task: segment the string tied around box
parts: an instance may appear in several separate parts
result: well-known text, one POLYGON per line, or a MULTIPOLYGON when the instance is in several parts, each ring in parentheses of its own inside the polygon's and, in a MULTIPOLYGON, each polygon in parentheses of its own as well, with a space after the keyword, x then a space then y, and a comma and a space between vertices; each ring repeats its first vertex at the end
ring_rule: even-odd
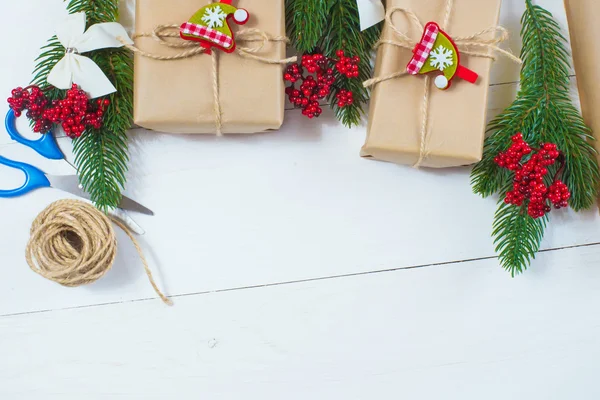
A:
MULTIPOLYGON (((447 0, 443 21, 441 27, 434 23, 430 23, 424 26, 416 14, 408 9, 400 7, 394 7, 388 10, 385 17, 386 23, 394 33, 396 40, 388 40, 380 39, 375 45, 376 49, 383 45, 389 45, 413 51, 415 55, 406 69, 386 75, 372 78, 362 83, 364 87, 369 88, 383 82, 409 75, 423 74, 432 70, 434 68, 427 68, 423 54, 429 55, 433 51, 434 41, 429 39, 431 35, 444 35, 453 48, 455 45, 459 53, 467 55, 495 60, 494 52, 499 54, 518 64, 522 64, 522 60, 508 51, 500 48, 499 44, 508 40, 509 36, 508 32, 504 27, 496 26, 488 28, 469 36, 451 38, 442 30, 449 25, 454 7, 454 0, 447 0), (398 12, 402 12, 419 31, 423 31, 423 38, 419 42, 397 28, 391 18, 398 12)), ((422 119, 420 133, 420 143, 419 156, 413 167, 418 169, 427 157, 429 152, 427 143, 428 143, 431 77, 426 73, 424 81, 424 95, 422 101, 422 119)), ((442 49, 441 54, 436 55, 440 57, 434 61, 441 71, 452 65, 458 63, 458 54, 454 55, 455 59, 449 58, 452 50, 442 49)), ((460 65, 454 65, 454 71, 463 72, 466 79, 474 83, 478 75, 460 65)), ((445 75, 440 75, 441 81, 439 86, 436 78, 436 86, 441 89, 449 88, 449 81, 445 75)))
POLYGON ((111 221, 121 228, 131 240, 138 253, 152 287, 165 304, 172 305, 171 300, 165 296, 157 286, 140 245, 126 226, 116 219, 109 217, 90 204, 79 200, 60 200, 51 204, 36 217, 30 231, 31 236, 26 249, 26 261, 32 270, 43 277, 67 287, 77 287, 93 283, 104 276, 113 266, 117 251, 117 239, 111 221))
MULTIPOLYGON (((222 136, 222 110, 219 91, 218 51, 210 51, 194 42, 183 40, 180 34, 180 26, 175 24, 158 25, 152 32, 136 34, 132 38, 151 38, 167 48, 185 49, 181 52, 173 55, 154 54, 144 51, 134 45, 128 44, 125 38, 117 38, 130 51, 143 57, 161 61, 172 61, 190 58, 205 54, 210 52, 212 59, 212 86, 214 101, 215 126, 217 136, 222 136)), ((236 38, 237 42, 253 43, 259 43, 255 46, 236 46, 235 53, 241 57, 267 64, 276 65, 284 65, 298 61, 296 56, 282 59, 276 59, 264 57, 259 54, 269 42, 280 42, 289 43, 289 38, 282 36, 274 36, 255 28, 249 28, 237 31, 236 38)))

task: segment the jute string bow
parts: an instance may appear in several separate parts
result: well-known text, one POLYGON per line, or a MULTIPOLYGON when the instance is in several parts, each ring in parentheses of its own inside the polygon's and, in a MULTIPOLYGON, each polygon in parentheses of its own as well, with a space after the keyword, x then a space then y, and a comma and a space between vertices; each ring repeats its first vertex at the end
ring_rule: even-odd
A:
MULTIPOLYGON (((76 287, 92 283, 103 277, 112 267, 116 256, 117 248, 117 240, 110 219, 90 204, 77 200, 61 200, 52 204, 38 215, 31 227, 31 237, 26 249, 26 261, 32 270, 47 279, 68 287, 76 287)), ((160 290, 157 285, 139 244, 128 229, 116 219, 112 219, 131 239, 139 255, 151 285, 165 304, 172 305, 171 301, 160 290)))
MULTIPOLYGON (((509 35, 505 27, 496 26, 481 31, 472 35, 464 37, 452 37, 462 54, 496 60, 492 53, 496 52, 521 65, 523 61, 511 53, 498 47, 498 44, 507 40, 509 35)), ((393 15, 397 12, 403 12, 409 20, 422 33, 424 29, 423 25, 415 13, 405 8, 395 7, 388 10, 385 17, 387 26, 391 28, 395 35, 397 40, 380 40, 376 43, 375 48, 384 45, 391 45, 412 51, 419 42, 410 37, 396 27, 392 20, 393 15)), ((427 141, 428 142, 431 80, 430 75, 425 75, 425 88, 422 106, 422 118, 420 136, 420 147, 418 160, 413 166, 419 168, 428 155, 427 141)), ((398 72, 368 80, 363 83, 363 87, 371 87, 383 82, 408 75, 408 71, 404 69, 398 72)), ((443 31, 449 24, 454 6, 454 0, 447 0, 442 27, 443 31)))
MULTIPOLYGON (((133 45, 127 43, 124 38, 118 38, 124 46, 133 52, 147 58, 163 61, 170 61, 191 58, 205 53, 206 49, 198 45, 198 43, 188 41, 181 39, 179 32, 179 25, 159 25, 151 33, 143 33, 134 35, 133 38, 150 37, 162 45, 171 48, 188 49, 174 55, 168 56, 146 52, 133 45)), ((297 61, 297 57, 292 57, 284 59, 274 59, 263 57, 257 54, 270 42, 281 42, 288 43, 289 39, 284 36, 273 36, 254 28, 240 30, 236 35, 236 42, 258 42, 256 47, 237 46, 235 52, 241 57, 261 62, 267 64, 283 65, 297 61)), ((214 101, 214 108, 216 132, 217 136, 222 136, 222 110, 220 101, 219 86, 218 61, 218 51, 212 50, 212 85, 214 101)))

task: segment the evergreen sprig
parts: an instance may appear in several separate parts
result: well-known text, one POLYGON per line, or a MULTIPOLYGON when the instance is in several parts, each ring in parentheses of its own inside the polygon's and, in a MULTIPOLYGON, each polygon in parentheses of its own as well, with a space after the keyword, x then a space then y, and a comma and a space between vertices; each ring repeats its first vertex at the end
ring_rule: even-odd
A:
POLYGON ((361 32, 359 15, 356 0, 286 0, 287 24, 288 35, 296 49, 301 52, 311 52, 319 48, 326 57, 335 57, 336 51, 342 49, 349 56, 357 56, 361 57, 360 70, 360 77, 356 79, 349 79, 336 72, 336 83, 328 99, 338 118, 345 125, 349 127, 359 124, 365 111, 365 106, 368 100, 368 90, 362 86, 362 82, 370 78, 372 73, 371 57, 373 46, 380 36, 380 24, 361 32), (342 108, 338 107, 336 97, 340 90, 348 90, 354 93, 354 104, 342 108))
POLYGON ((65 49, 55 36, 48 40, 47 44, 41 48, 42 52, 36 60, 37 65, 36 66, 33 73, 34 77, 31 83, 41 88, 50 100, 56 100, 64 97, 66 91, 55 88, 47 83, 47 77, 52 69, 65 55, 65 49))
MULTIPOLYGON (((98 208, 104 211, 119 206, 122 197, 121 193, 125 186, 128 158, 127 131, 131 126, 133 119, 133 65, 131 56, 126 49, 104 49, 88 54, 99 66, 116 88, 117 92, 106 97, 112 101, 105 114, 103 127, 98 130, 88 128, 80 138, 74 140, 75 163, 78 169, 80 182, 98 208)), ((64 98, 65 91, 54 88, 47 83, 47 77, 51 70, 64 55, 65 50, 56 37, 52 37, 42 49, 42 53, 38 58, 32 83, 44 89, 50 99, 64 98)), ((68 13, 86 12, 88 26, 105 22, 114 22, 118 20, 119 12, 117 0, 70 0, 67 6, 68 13)))
POLYGON ((328 14, 329 6, 328 1, 320 0, 286 0, 286 23, 288 35, 292 40, 292 42, 296 49, 301 52, 310 52, 315 48, 321 39, 325 31, 328 19, 328 14))
MULTIPOLYGON (((595 151, 590 142, 593 138, 589 129, 569 97, 570 80, 569 75, 569 56, 565 39, 560 32, 560 28, 549 11, 526 0, 526 10, 522 18, 522 31, 523 46, 521 56, 523 63, 521 74, 521 86, 514 103, 490 123, 488 129, 491 133, 485 142, 483 159, 472 170, 472 184, 475 193, 487 197, 497 193, 501 194, 499 209, 495 216, 493 234, 501 265, 513 275, 521 273, 527 268, 539 249, 548 218, 533 219, 527 213, 526 206, 520 207, 504 204, 504 197, 512 186, 513 173, 499 167, 493 160, 496 156, 510 147, 512 135, 521 131, 526 142, 533 144, 548 142, 555 143, 566 158, 565 168, 562 178, 572 194, 569 204, 576 211, 591 207, 596 201, 600 179, 600 174, 595 151)), ((548 179, 554 176, 560 166, 556 165, 549 169, 548 179)))

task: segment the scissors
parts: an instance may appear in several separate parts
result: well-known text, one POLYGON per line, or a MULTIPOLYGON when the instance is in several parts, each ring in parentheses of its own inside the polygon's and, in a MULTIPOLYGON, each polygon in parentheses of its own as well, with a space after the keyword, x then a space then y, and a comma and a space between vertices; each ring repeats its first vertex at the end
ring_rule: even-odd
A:
MULTIPOLYGON (((90 200, 90 196, 80 186, 77 175, 56 176, 47 174, 33 165, 11 160, 0 155, 0 164, 20 170, 25 174, 25 182, 21 187, 9 190, 0 190, 0 198, 10 198, 19 197, 40 188, 55 188, 72 194, 83 199, 90 200)), ((66 158, 58 146, 53 134, 50 131, 37 140, 30 140, 22 136, 16 128, 16 117, 13 110, 9 110, 5 120, 6 129, 10 137, 17 142, 32 149, 47 159, 56 160, 64 160, 76 170, 78 169, 70 162, 66 158)), ((138 212, 147 215, 154 216, 153 211, 124 195, 118 209, 112 210, 110 214, 121 220, 136 233, 143 234, 143 230, 123 210, 138 212)))

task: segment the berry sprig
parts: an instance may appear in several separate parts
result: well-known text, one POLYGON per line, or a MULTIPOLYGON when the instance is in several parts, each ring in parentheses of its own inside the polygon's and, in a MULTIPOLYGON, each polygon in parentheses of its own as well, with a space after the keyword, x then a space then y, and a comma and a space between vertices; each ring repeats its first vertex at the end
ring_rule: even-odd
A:
POLYGON ((567 207, 571 194, 568 188, 562 181, 557 179, 564 169, 564 158, 553 143, 542 143, 539 149, 532 149, 523 139, 520 133, 512 137, 512 145, 507 151, 499 154, 494 160, 496 164, 515 173, 513 184, 513 189, 506 194, 505 203, 521 207, 527 200, 528 215, 534 218, 541 218, 551 211, 551 204, 557 209, 567 207), (544 181, 549 172, 548 168, 556 163, 560 158, 562 165, 553 179, 551 186, 547 187, 544 181), (532 153, 530 159, 523 163, 523 157, 532 153))
POLYGON ((99 99, 95 101, 90 100, 85 92, 76 85, 73 85, 71 89, 67 91, 66 98, 62 100, 58 100, 53 103, 54 108, 48 110, 49 119, 54 123, 61 124, 67 135, 73 138, 81 136, 87 127, 92 127, 99 130, 103 124, 103 117, 106 110, 110 103, 108 99, 99 99))
POLYGON ((336 96, 337 100, 338 100, 337 105, 341 108, 351 105, 354 101, 352 92, 344 89, 341 89, 336 96))
MULTIPOLYGON (((348 78, 358 78, 360 57, 346 57, 341 49, 336 54, 338 59, 325 57, 322 53, 304 54, 301 59, 301 63, 289 65, 284 74, 284 80, 291 83, 286 89, 289 101, 297 107, 303 109, 302 113, 309 118, 319 117, 322 112, 319 101, 329 96, 336 81, 333 68, 342 75, 348 78), (295 87, 296 82, 301 82, 300 87, 295 87)), ((340 108, 353 104, 353 92, 346 90, 340 90, 336 97, 340 108)))
POLYGON ((44 118, 44 114, 48 106, 49 102, 42 90, 36 86, 29 86, 31 87, 23 88, 19 87, 11 91, 12 97, 8 98, 9 107, 13 110, 16 117, 20 117, 25 110, 26 112, 26 117, 34 121, 34 132, 46 134, 52 127, 52 123, 48 119, 44 118))
POLYGON ((338 60, 336 64, 336 68, 340 73, 348 78, 359 78, 359 64, 361 60, 359 56, 349 57, 345 56, 344 50, 338 50, 336 53, 338 60))
POLYGON ((92 127, 99 130, 102 126, 104 114, 110 103, 108 99, 92 101, 88 98, 86 93, 74 84, 71 89, 66 92, 66 98, 61 100, 54 100, 51 104, 41 89, 36 86, 30 86, 26 88, 17 88, 12 91, 12 97, 8 99, 9 107, 15 111, 15 116, 20 117, 26 109, 26 117, 34 121, 33 132, 45 134, 49 132, 55 123, 61 125, 67 135, 72 138, 80 137, 87 128, 92 127))

